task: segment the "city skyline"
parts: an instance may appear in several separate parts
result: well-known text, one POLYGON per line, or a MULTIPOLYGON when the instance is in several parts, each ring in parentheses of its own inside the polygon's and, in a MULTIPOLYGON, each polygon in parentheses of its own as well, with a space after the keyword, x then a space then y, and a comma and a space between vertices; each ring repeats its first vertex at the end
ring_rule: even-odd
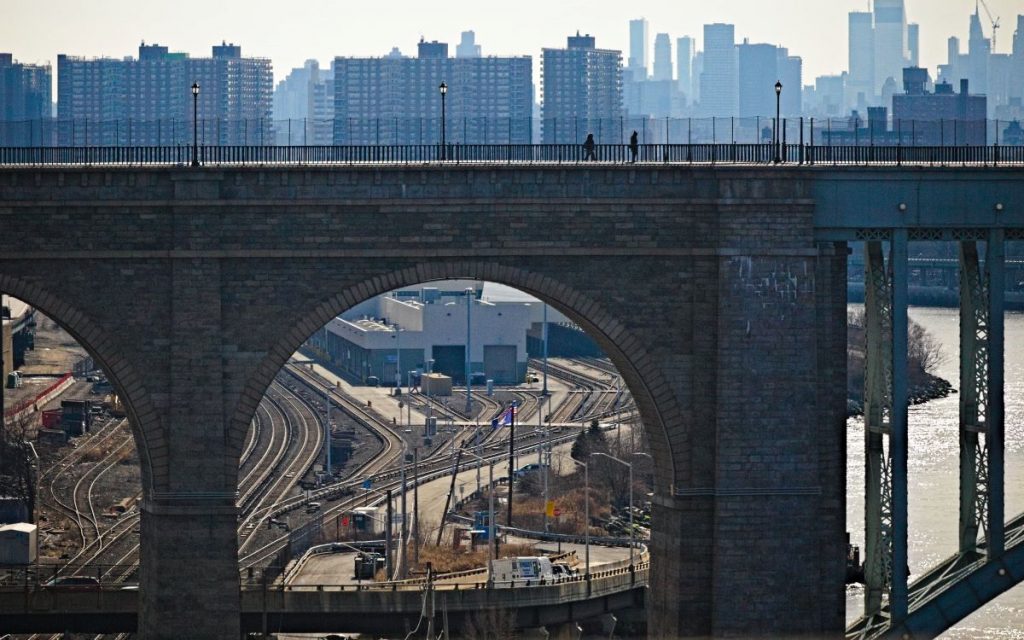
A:
MULTIPOLYGON (((273 60, 275 83, 308 59, 316 59, 326 66, 336 56, 384 56, 395 45, 406 55, 415 55, 415 46, 420 37, 457 44, 461 30, 474 30, 485 55, 529 55, 539 59, 542 48, 561 46, 567 34, 579 31, 597 36, 605 48, 629 52, 629 19, 645 17, 651 28, 648 62, 653 59, 653 34, 694 37, 698 51, 703 49, 703 25, 717 22, 734 23, 737 41, 763 42, 782 46, 803 59, 805 85, 815 77, 847 71, 847 13, 868 9, 865 1, 846 1, 822 5, 811 0, 784 0, 774 7, 751 0, 726 0, 711 6, 678 7, 660 3, 649 6, 603 6, 574 0, 553 6, 531 1, 517 3, 515 12, 485 11, 465 0, 448 3, 445 11, 417 3, 399 2, 383 23, 371 29, 362 22, 347 19, 345 8, 324 0, 306 3, 300 10, 282 11, 269 2, 202 4, 193 0, 183 0, 173 5, 140 7, 125 0, 91 3, 78 0, 56 0, 45 7, 25 0, 11 0, 6 10, 9 19, 0 24, 0 41, 20 62, 56 65, 58 53, 89 57, 107 56, 119 59, 134 54, 140 42, 158 43, 197 57, 206 54, 212 42, 233 41, 244 46, 249 54, 273 60), (799 18, 811 13, 813 20, 799 18)), ((946 61, 946 39, 952 35, 967 40, 970 15, 975 7, 969 0, 950 2, 911 0, 907 4, 907 21, 920 23, 920 63, 932 73, 946 61)), ((1016 14, 1022 10, 1016 0, 988 0, 992 13, 1002 19, 997 52, 1009 52, 1016 14)), ((982 25, 985 36, 991 38, 991 26, 983 12, 982 25)))

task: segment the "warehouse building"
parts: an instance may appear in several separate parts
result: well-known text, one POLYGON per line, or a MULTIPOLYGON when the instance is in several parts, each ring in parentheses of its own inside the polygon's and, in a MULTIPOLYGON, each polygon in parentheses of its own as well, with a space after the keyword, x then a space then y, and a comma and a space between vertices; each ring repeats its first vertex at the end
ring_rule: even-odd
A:
POLYGON ((402 384, 406 385, 422 372, 431 371, 450 376, 455 384, 465 384, 467 337, 469 341, 470 370, 475 380, 491 379, 500 384, 518 384, 524 380, 527 368, 526 338, 537 303, 520 301, 496 302, 481 300, 476 287, 468 297, 466 291, 425 287, 417 290, 406 289, 372 299, 332 321, 310 339, 310 344, 335 365, 363 383, 394 385, 398 372, 402 371, 402 384))

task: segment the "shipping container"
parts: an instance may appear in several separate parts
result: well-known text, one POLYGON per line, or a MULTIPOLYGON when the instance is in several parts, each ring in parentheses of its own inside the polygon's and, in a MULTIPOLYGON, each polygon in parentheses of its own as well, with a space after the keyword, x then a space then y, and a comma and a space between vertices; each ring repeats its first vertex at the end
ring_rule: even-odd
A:
POLYGON ((42 413, 42 427, 49 429, 60 428, 62 417, 62 409, 53 409, 51 410, 44 410, 42 413))

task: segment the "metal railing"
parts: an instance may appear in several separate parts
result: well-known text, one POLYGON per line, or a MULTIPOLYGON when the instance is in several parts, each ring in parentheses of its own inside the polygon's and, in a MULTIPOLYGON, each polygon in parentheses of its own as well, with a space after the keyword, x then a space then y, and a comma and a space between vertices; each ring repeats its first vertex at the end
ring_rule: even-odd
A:
POLYGON ((548 118, 476 116, 446 116, 443 137, 440 117, 345 117, 276 119, 272 118, 199 118, 194 127, 190 112, 173 117, 149 119, 42 118, 0 121, 0 146, 191 146, 194 132, 198 144, 206 146, 420 145, 446 142, 456 144, 528 144, 534 141, 555 144, 582 144, 590 134, 597 144, 627 144, 635 130, 639 144, 760 144, 774 141, 798 144, 803 142, 848 145, 1005 145, 1024 144, 1024 133, 1019 122, 1010 120, 941 118, 915 119, 888 117, 882 119, 866 118, 864 114, 841 117, 784 117, 777 121, 774 113, 745 117, 669 117, 629 116, 597 118, 568 117, 548 118))
POLYGON ((647 144, 638 146, 635 160, 629 145, 609 144, 595 145, 592 150, 576 144, 545 144, 341 146, 202 146, 195 150, 189 146, 0 147, 0 166, 18 167, 67 166, 183 166, 197 164, 209 167, 295 165, 305 166, 463 164, 504 165, 542 164, 567 165, 624 165, 632 163, 682 165, 845 165, 878 166, 922 165, 933 166, 958 165, 986 166, 1017 165, 1024 163, 1024 146, 886 146, 786 144, 761 143, 753 144, 726 143, 722 144, 647 144))

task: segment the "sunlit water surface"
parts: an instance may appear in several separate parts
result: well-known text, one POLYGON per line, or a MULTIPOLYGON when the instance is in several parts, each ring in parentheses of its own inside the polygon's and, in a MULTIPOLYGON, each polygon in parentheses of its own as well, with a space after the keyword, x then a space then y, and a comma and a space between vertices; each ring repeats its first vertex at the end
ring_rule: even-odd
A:
MULTIPOLYGON (((958 394, 912 407, 909 413, 909 530, 908 550, 911 579, 957 550, 959 477, 958 394)), ((1006 513, 1008 519, 1024 510, 1024 404, 1024 313, 1008 313, 1005 325, 1005 422, 1006 458, 1006 513)), ((949 638, 1024 639, 1024 589, 1024 585, 1012 589, 967 618, 943 636, 949 638)), ((864 434, 861 417, 848 420, 847 526, 853 542, 863 549, 864 523, 864 434)), ((946 358, 935 372, 959 389, 959 317, 956 309, 910 308, 910 318, 922 325, 941 342, 946 358)), ((852 621, 863 612, 863 590, 860 586, 847 590, 847 620, 852 621)))

